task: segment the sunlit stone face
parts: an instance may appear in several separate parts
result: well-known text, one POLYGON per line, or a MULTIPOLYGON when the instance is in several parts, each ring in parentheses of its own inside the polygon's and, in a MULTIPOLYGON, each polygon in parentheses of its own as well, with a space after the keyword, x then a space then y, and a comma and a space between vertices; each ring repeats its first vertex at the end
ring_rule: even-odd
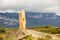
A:
POLYGON ((21 10, 19 14, 19 26, 21 31, 25 31, 26 27, 26 22, 25 15, 25 11, 23 10, 21 10))

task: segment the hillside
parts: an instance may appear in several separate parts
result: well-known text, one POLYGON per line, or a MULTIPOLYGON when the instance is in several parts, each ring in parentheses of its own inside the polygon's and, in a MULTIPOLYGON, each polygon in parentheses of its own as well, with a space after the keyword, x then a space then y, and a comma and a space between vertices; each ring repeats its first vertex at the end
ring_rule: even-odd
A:
MULTIPOLYGON (((38 30, 34 31, 36 30, 29 28, 31 29, 25 29, 27 30, 22 33, 24 34, 21 34, 20 30, 17 28, 0 28, 0 39, 11 40, 40 40, 38 39, 43 40, 60 40, 60 36, 53 34, 48 33, 41 31, 37 31, 40 29, 42 30, 47 29, 47 32, 50 31, 48 29, 53 29, 57 30, 54 28, 46 28, 42 27, 45 29, 40 28, 39 27, 38 30)), ((55 31, 51 30, 51 31, 56 32, 57 32, 59 31, 55 31)), ((60 30, 59 27, 58 29, 60 30)), ((34 28, 36 29, 38 28, 36 28, 34 28)), ((59 33, 57 33, 57 34, 58 34, 59 33)))
MULTIPOLYGON (((44 13, 32 12, 26 12, 26 17, 27 25, 26 23, 27 27, 32 26, 48 26, 46 25, 51 24, 53 26, 60 26, 60 16, 59 16, 54 13, 44 13)), ((17 27, 18 25, 18 13, 11 13, 7 12, 5 13, 0 13, 0 27, 17 27)))
POLYGON ((60 37, 57 36, 53 34, 44 33, 44 32, 38 32, 38 31, 30 30, 28 29, 26 30, 25 35, 21 35, 19 34, 19 31, 16 32, 16 33, 13 33, 12 35, 9 36, 11 37, 9 40, 26 40, 27 39, 27 40, 39 40, 40 39, 40 40, 60 40, 60 37), (12 36, 14 36, 12 37, 12 36), (30 36, 30 37, 29 37, 30 36), (12 38, 12 39, 11 39, 12 38))

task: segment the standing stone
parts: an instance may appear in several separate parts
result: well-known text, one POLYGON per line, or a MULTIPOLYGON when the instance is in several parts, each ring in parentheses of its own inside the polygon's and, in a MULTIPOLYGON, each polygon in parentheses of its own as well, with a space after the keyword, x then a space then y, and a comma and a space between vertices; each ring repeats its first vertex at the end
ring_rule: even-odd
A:
POLYGON ((26 23, 25 12, 24 10, 21 10, 19 14, 19 26, 20 32, 25 32, 26 30, 26 23))

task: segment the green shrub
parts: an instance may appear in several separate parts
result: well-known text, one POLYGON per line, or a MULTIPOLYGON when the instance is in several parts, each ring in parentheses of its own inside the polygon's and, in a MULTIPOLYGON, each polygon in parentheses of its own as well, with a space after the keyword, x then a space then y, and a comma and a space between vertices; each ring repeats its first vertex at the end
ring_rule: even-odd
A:
POLYGON ((45 40, 50 40, 51 39, 52 40, 52 37, 50 35, 46 35, 45 38, 45 40))
POLYGON ((0 40, 3 40, 2 36, 1 38, 0 36, 0 40))
POLYGON ((55 29, 50 30, 53 32, 50 33, 55 34, 58 32, 56 29, 55 29))
POLYGON ((4 29, 0 29, 0 33, 5 33, 5 30, 4 29))
POLYGON ((38 36, 37 40, 43 40, 43 38, 39 38, 38 36))
POLYGON ((32 40, 32 35, 28 35, 25 39, 26 40, 32 40))

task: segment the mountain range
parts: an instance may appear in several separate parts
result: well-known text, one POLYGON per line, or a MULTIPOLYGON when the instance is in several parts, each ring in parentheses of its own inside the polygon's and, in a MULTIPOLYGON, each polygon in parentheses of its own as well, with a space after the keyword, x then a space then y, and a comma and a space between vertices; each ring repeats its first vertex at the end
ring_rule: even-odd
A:
MULTIPOLYGON (((55 26, 60 26, 60 16, 59 16, 54 13, 50 13, 46 12, 45 13, 41 12, 26 12, 26 25, 27 27, 32 26, 46 26, 50 24, 50 25, 55 26)), ((3 13, 1 11, 0 16, 0 27, 18 27, 18 13, 11 13, 7 12, 3 13)))

